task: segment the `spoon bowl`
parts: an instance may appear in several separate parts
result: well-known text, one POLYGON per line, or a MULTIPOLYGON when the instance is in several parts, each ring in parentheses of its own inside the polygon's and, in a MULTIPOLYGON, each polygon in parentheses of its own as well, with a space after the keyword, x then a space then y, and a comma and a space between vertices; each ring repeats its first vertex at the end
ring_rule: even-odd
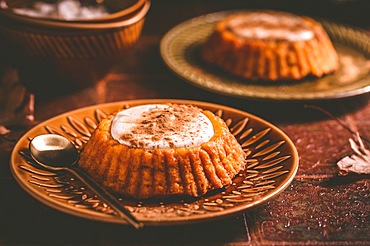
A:
POLYGON ((30 143, 29 147, 31 155, 36 162, 40 165, 46 168, 58 171, 76 164, 79 158, 79 154, 78 150, 74 147, 73 143, 66 138, 56 134, 47 134, 43 135, 40 135, 34 138, 30 143))
POLYGON ((137 229, 143 227, 143 223, 138 221, 116 198, 92 179, 76 165, 79 159, 79 152, 72 142, 63 136, 55 134, 46 134, 37 136, 30 141, 29 148, 31 157, 35 160, 35 162, 44 168, 54 171, 65 171, 69 172, 78 178, 90 189, 116 212, 118 216, 126 220, 126 221, 137 229))

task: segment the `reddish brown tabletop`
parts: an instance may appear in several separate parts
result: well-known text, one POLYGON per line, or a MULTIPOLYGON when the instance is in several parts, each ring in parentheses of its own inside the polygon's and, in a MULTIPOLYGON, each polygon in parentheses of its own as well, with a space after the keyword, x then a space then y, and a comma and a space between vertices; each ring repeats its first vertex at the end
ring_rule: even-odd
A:
MULTIPOLYGON (((273 102, 240 98, 213 93, 186 82, 166 67, 161 58, 159 48, 160 40, 166 32, 176 25, 190 18, 216 11, 234 9, 266 7, 293 10, 301 13, 315 15, 366 28, 369 22, 357 1, 330 1, 320 6, 314 7, 312 1, 286 1, 285 5, 277 4, 273 1, 194 1, 168 1, 154 0, 147 18, 141 38, 115 66, 97 84, 67 93, 51 92, 46 95, 35 95, 35 122, 41 122, 59 114, 83 107, 109 102, 137 99, 167 98, 172 99, 186 99, 210 102, 229 106, 249 112, 270 122, 282 129, 293 141, 300 156, 298 172, 291 184, 273 200, 237 216, 185 225, 145 227, 139 231, 128 226, 87 220, 58 211, 39 202, 23 190, 14 179, 9 166, 11 152, 17 141, 29 128, 15 128, 8 134, 0 137, 0 245, 6 245, 189 245, 370 245, 370 180, 368 175, 349 175, 344 177, 338 176, 337 162, 344 157, 353 154, 349 141, 352 135, 335 120, 315 110, 305 107, 305 103, 297 102, 273 102), (358 15, 351 12, 352 18, 347 17, 346 7, 357 11, 358 15)), ((363 139, 370 139, 370 109, 369 94, 349 98, 309 103, 329 111, 353 130, 359 132, 363 139)), ((370 148, 369 142, 364 141, 365 145, 370 148)))

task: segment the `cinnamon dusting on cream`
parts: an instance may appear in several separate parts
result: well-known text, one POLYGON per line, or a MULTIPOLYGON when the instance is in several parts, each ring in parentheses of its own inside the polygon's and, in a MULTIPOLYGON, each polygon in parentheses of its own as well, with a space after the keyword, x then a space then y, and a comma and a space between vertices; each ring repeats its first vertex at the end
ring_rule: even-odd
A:
POLYGON ((145 148, 149 149, 162 148, 171 148, 186 147, 202 143, 207 141, 212 137, 214 133, 212 124, 208 118, 203 114, 201 109, 190 105, 174 105, 154 104, 152 105, 144 105, 135 107, 119 112, 115 117, 112 124, 111 131, 112 137, 121 143, 134 148, 145 148))
POLYGON ((249 12, 251 13, 246 13, 235 16, 228 22, 228 29, 232 32, 244 38, 272 40, 289 40, 293 41, 302 40, 308 40, 312 38, 314 34, 312 30, 312 24, 301 17, 286 13, 281 13, 278 15, 272 12, 249 12))

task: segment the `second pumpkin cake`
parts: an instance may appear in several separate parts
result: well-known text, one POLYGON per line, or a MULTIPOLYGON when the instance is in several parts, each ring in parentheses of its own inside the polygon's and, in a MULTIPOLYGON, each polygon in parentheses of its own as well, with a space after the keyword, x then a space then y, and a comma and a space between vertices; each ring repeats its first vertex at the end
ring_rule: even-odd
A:
POLYGON ((338 55, 332 43, 322 25, 318 22, 308 17, 294 15, 290 13, 275 11, 251 11, 249 12, 240 12, 232 14, 218 22, 209 38, 207 39, 202 48, 202 57, 207 63, 215 65, 234 75, 248 79, 255 80, 263 80, 271 82, 278 81, 289 81, 293 82, 301 79, 307 76, 312 76, 318 78, 336 71, 339 67, 338 62, 338 55))

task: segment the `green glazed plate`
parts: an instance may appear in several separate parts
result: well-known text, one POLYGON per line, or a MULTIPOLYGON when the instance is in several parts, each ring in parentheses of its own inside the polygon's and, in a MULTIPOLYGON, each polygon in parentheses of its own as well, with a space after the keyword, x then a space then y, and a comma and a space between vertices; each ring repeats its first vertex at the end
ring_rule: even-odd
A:
POLYGON ((340 69, 335 73, 319 79, 304 79, 296 83, 274 83, 274 84, 254 82, 232 76, 227 73, 211 67, 206 64, 200 57, 200 48, 210 34, 211 34, 216 23, 235 11, 224 11, 201 16, 184 22, 176 26, 172 29, 162 38, 160 49, 162 58, 169 68, 176 74, 190 83, 201 88, 214 92, 235 97, 264 100, 295 101, 306 101, 336 99, 349 97, 363 94, 370 91, 370 41, 370 35, 363 31, 346 26, 326 21, 321 22, 329 35, 339 55, 340 69))

